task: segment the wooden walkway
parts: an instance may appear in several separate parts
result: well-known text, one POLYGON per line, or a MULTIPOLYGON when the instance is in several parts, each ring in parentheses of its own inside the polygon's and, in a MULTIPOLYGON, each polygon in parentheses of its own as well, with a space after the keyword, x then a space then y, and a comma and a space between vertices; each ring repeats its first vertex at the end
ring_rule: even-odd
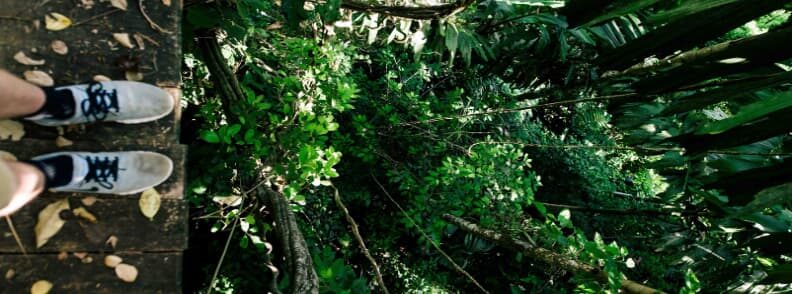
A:
MULTIPOLYGON (((152 221, 141 214, 138 203, 139 194, 130 196, 46 193, 12 216, 13 222, 27 255, 23 254, 6 221, 0 218, 0 293, 28 293, 35 282, 45 280, 53 284, 52 293, 181 293, 182 251, 186 249, 188 229, 188 208, 183 199, 185 147, 178 144, 179 107, 173 114, 156 122, 138 125, 98 124, 57 129, 24 123, 25 135, 21 142, 0 141, 0 150, 9 152, 22 159, 49 152, 67 150, 94 151, 145 150, 159 152, 170 156, 176 166, 170 179, 155 189, 162 195, 161 207, 152 221), (84 207, 99 219, 92 223, 68 213, 60 214, 66 222, 62 229, 41 248, 36 249, 34 228, 40 211, 49 204, 67 198, 73 208, 84 207), (110 254, 120 256, 125 263, 136 267, 140 275, 131 283, 121 281, 113 270, 104 265, 104 257, 110 254), (57 147, 56 138, 60 135, 74 142, 71 146, 57 147), (107 239, 116 239, 114 246, 107 239), (96 202, 89 205, 93 196, 96 202)), ((174 99, 180 99, 181 38, 180 33, 181 0, 113 0, 0 0, 0 67, 19 75, 28 70, 46 71, 58 84, 85 83, 100 74, 119 81, 125 79, 127 70, 138 71, 144 76, 142 81, 165 88, 174 95, 174 99), (73 23, 64 30, 52 31, 45 28, 45 15, 55 12, 70 18, 73 23), (14 60, 14 55, 21 51, 31 58, 45 60, 46 64, 34 66, 21 64, 14 60), (116 41, 113 33, 128 33, 134 48, 127 48, 116 41), (56 54, 51 48, 52 41, 61 40, 69 47, 66 55, 56 54), (110 5, 128 3, 124 11, 110 5), (141 12, 140 2, 144 5, 145 13, 141 12)))

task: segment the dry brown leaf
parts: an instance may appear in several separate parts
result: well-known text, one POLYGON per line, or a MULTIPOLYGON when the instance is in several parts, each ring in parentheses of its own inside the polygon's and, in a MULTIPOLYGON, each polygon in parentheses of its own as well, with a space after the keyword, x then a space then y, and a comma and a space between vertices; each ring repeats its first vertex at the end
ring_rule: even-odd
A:
POLYGON ((24 126, 20 123, 15 121, 9 120, 0 120, 0 140, 5 140, 9 139, 12 141, 19 141, 25 134, 24 126))
POLYGON ((135 71, 126 71, 125 74, 126 79, 130 81, 139 81, 143 80, 144 77, 142 73, 135 71))
POLYGON ((115 249, 118 241, 118 239, 115 235, 111 235, 107 240, 107 241, 104 243, 109 245, 114 249, 115 249))
POLYGON ((161 196, 153 187, 143 192, 139 200, 139 207, 142 214, 148 218, 153 221, 154 216, 156 215, 160 207, 161 201, 161 196))
POLYGON ((111 81, 112 80, 108 77, 103 75, 95 75, 93 78, 94 81, 97 82, 111 81))
POLYGON ((32 71, 25 71, 24 76, 27 81, 40 86, 45 87, 49 87, 54 85, 54 81, 50 75, 42 71, 34 70, 32 71))
POLYGON ((79 259, 84 259, 87 255, 87 253, 85 252, 74 252, 73 255, 74 256, 79 259))
POLYGON ((110 0, 112 6, 125 11, 128 9, 128 5, 127 0, 110 0))
POLYGON ((77 208, 72 210, 73 214, 92 223, 96 223, 97 219, 95 215, 94 215, 88 211, 83 207, 79 207, 77 208))
POLYGON ((172 2, 171 0, 162 0, 163 5, 170 7, 172 2))
POLYGON ((0 160, 11 161, 17 161, 17 157, 11 153, 6 151, 0 150, 0 160))
POLYGON ((264 29, 269 30, 277 30, 283 27, 283 24, 280 22, 276 22, 269 25, 264 29))
POLYGON ((89 207, 93 205, 97 200, 97 198, 93 196, 89 196, 82 199, 81 198, 81 203, 84 205, 89 207))
POLYGON ((51 43, 51 49, 56 53, 60 55, 64 55, 68 54, 69 49, 65 42, 64 42, 60 40, 56 40, 51 43))
POLYGON ((50 292, 53 287, 53 284, 48 281, 44 280, 39 280, 32 285, 30 290, 31 294, 46 294, 50 292))
POLYGON ((60 148, 71 146, 73 145, 73 141, 69 140, 62 136, 58 136, 55 141, 55 145, 60 148))
POLYGON ((136 43, 140 50, 145 50, 145 41, 143 36, 139 33, 135 33, 133 36, 134 39, 136 43))
POLYGON ((31 66, 41 65, 45 64, 45 60, 36 60, 29 57, 22 51, 20 51, 14 55, 14 59, 21 64, 26 65, 33 65, 31 66))
POLYGON ((60 214, 62 211, 70 209, 68 199, 64 199, 51 203, 38 213, 38 221, 35 227, 36 243, 37 248, 39 248, 46 244, 49 239, 58 233, 65 223, 65 221, 60 218, 60 214))
POLYGON ((71 26, 72 22, 69 18, 61 14, 52 12, 46 15, 45 18, 45 27, 49 30, 54 31, 58 31, 63 30, 71 26))
POLYGON ((107 267, 111 268, 115 268, 115 267, 123 262, 123 260, 121 257, 114 255, 109 255, 104 258, 104 263, 107 267))
POLYGON ((66 259, 67 257, 68 259, 68 253, 66 252, 62 251, 57 255, 57 259, 60 261, 62 261, 66 259))
POLYGON ((94 0, 81 0, 81 2, 82 6, 86 9, 90 9, 94 7, 92 6, 96 4, 95 3, 94 0))
POLYGON ((85 264, 89 264, 93 262, 93 258, 90 256, 88 256, 86 257, 82 259, 81 258, 81 262, 85 264))
POLYGON ((14 279, 13 278, 15 275, 15 271, 12 269, 10 269, 6 272, 5 277, 8 280, 14 279))
POLYGON ((242 201, 242 197, 237 195, 234 195, 230 196, 217 196, 212 198, 213 202, 226 206, 234 207, 240 205, 242 201))
POLYGON ((128 33, 113 33, 113 36, 116 41, 123 46, 127 48, 133 48, 134 46, 131 41, 130 36, 128 33))
POLYGON ((136 280, 138 274, 138 270, 134 266, 122 263, 115 266, 115 272, 118 278, 125 282, 131 283, 136 280))

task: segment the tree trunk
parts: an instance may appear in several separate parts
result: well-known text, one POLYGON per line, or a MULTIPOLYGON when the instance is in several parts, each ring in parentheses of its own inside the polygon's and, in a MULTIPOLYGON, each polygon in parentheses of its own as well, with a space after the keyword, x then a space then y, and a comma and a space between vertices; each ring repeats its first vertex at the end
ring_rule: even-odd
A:
POLYGON ((282 194, 262 185, 257 190, 257 194, 258 198, 268 205, 274 219, 274 229, 277 241, 283 256, 290 279, 290 293, 298 294, 307 293, 319 293, 318 280, 310 253, 296 220, 289 206, 288 202, 282 194))
MULTIPOLYGON (((290 293, 319 293, 318 280, 310 253, 294 216, 290 209, 288 202, 282 194, 262 185, 256 192, 257 197, 268 205, 274 219, 274 229, 279 251, 283 253, 283 260, 290 278, 290 293)), ((236 104, 244 101, 245 97, 236 77, 230 69, 227 62, 221 52, 216 33, 211 29, 198 33, 198 46, 201 50, 203 60, 209 70, 213 83, 219 94, 225 115, 228 121, 237 121, 235 113, 236 104)))
MULTIPOLYGON (((551 265, 557 266, 567 271, 575 273, 582 273, 590 275, 607 284, 608 278, 606 273, 592 266, 540 247, 535 247, 529 243, 524 241, 511 239, 503 234, 490 230, 481 228, 476 224, 464 220, 464 219, 444 213, 443 218, 447 221, 470 233, 477 235, 494 242, 502 246, 522 253, 529 258, 551 265)), ((627 279, 623 279, 621 289, 627 293, 645 294, 664 293, 663 291, 657 290, 627 279)))

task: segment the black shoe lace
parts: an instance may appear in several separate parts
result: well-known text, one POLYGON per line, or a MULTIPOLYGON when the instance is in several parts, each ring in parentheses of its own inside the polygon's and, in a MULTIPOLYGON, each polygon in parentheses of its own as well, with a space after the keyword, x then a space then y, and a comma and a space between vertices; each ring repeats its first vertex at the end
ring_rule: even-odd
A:
POLYGON ((117 90, 114 89, 110 91, 104 89, 102 83, 90 83, 86 91, 89 97, 81 102, 81 108, 85 116, 92 117, 96 121, 102 121, 106 119, 110 111, 113 110, 116 112, 120 111, 118 101, 117 90))
POLYGON ((118 181, 119 162, 119 158, 115 156, 112 160, 108 157, 101 158, 99 157, 85 157, 88 164, 88 173, 83 181, 87 183, 94 181, 102 187, 107 189, 111 189, 115 186, 112 182, 118 181))

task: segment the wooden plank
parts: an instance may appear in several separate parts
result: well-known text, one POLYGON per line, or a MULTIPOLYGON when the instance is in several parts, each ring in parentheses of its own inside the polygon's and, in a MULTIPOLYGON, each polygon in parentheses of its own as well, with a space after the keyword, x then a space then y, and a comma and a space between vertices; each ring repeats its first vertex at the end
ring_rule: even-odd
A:
MULTIPOLYGON (((171 158, 174 165, 174 169, 170 178, 156 188, 163 198, 176 199, 181 199, 183 195, 185 172, 186 153, 187 149, 185 145, 147 145, 143 146, 137 145, 125 145, 115 141, 109 140, 98 142, 75 142, 70 146, 59 148, 53 140, 25 139, 17 142, 7 141, 0 141, 0 150, 9 152, 15 155, 18 159, 22 160, 29 159, 35 156, 52 152, 69 151, 84 151, 89 152, 112 151, 152 151, 161 153, 171 158)), ((127 197, 137 198, 139 195, 126 195, 128 196, 110 195, 112 196, 98 194, 94 196, 101 198, 108 197, 112 198, 127 197)), ((79 195, 87 195, 84 192, 79 195)))
POLYGON ((124 282, 117 278, 113 269, 107 267, 103 264, 104 254, 88 254, 94 260, 90 263, 85 263, 72 255, 63 260, 59 260, 57 254, 21 255, 0 255, 0 274, 5 275, 10 269, 14 273, 12 278, 0 277, 0 288, 3 293, 29 293, 33 283, 40 280, 50 281, 54 286, 50 293, 181 293, 182 263, 182 253, 116 253, 127 263, 136 267, 139 273, 135 282, 131 283, 124 282))
MULTIPOLYGON (((23 245, 28 253, 49 253, 65 251, 89 251, 93 252, 116 251, 139 251, 156 252, 184 250, 187 246, 188 224, 188 208, 183 200, 163 200, 160 209, 152 221, 141 214, 137 199, 98 199, 92 206, 85 206, 81 201, 85 197, 69 197, 70 208, 83 207, 97 217, 97 223, 91 223, 65 211, 61 216, 66 222, 62 229, 42 247, 37 249, 35 239, 35 227, 39 213, 46 205, 65 198, 39 197, 10 217, 23 245), (115 236, 117 240, 115 249, 106 242, 110 236, 115 236)), ((21 253, 6 221, 0 221, 0 252, 21 253)))
MULTIPOLYGON (((104 75, 112 79, 125 80, 127 68, 134 64, 143 75, 143 82, 160 86, 178 88, 181 84, 180 76, 181 66, 181 46, 180 33, 181 1, 175 1, 170 7, 164 6, 160 0, 143 0, 147 15, 158 25, 171 33, 164 33, 154 30, 144 17, 136 0, 130 0, 127 12, 111 7, 109 1, 91 1, 95 3, 89 10, 76 4, 81 2, 68 0, 51 0, 42 5, 43 1, 3 0, 0 22, 0 67, 19 75, 28 70, 39 70, 49 73, 58 85, 81 83, 92 80, 95 75, 104 75), (47 31, 44 26, 44 16, 53 11, 71 18, 74 24, 63 31, 47 31), (117 44, 112 33, 142 34, 156 43, 145 41, 145 50, 139 47, 127 48, 117 44), (14 61, 13 56, 21 50, 34 59, 44 59, 46 64, 38 66, 27 66, 14 61), (68 55, 58 55, 51 50, 51 43, 56 40, 64 41, 69 47, 68 55)), ((70 140, 99 141, 105 138, 135 133, 135 137, 118 137, 141 145, 147 140, 172 141, 177 139, 178 108, 175 113, 156 122, 141 125, 99 124, 88 126, 85 131, 71 134, 70 140)), ((53 139, 58 135, 55 129, 31 125, 31 137, 53 139)))

